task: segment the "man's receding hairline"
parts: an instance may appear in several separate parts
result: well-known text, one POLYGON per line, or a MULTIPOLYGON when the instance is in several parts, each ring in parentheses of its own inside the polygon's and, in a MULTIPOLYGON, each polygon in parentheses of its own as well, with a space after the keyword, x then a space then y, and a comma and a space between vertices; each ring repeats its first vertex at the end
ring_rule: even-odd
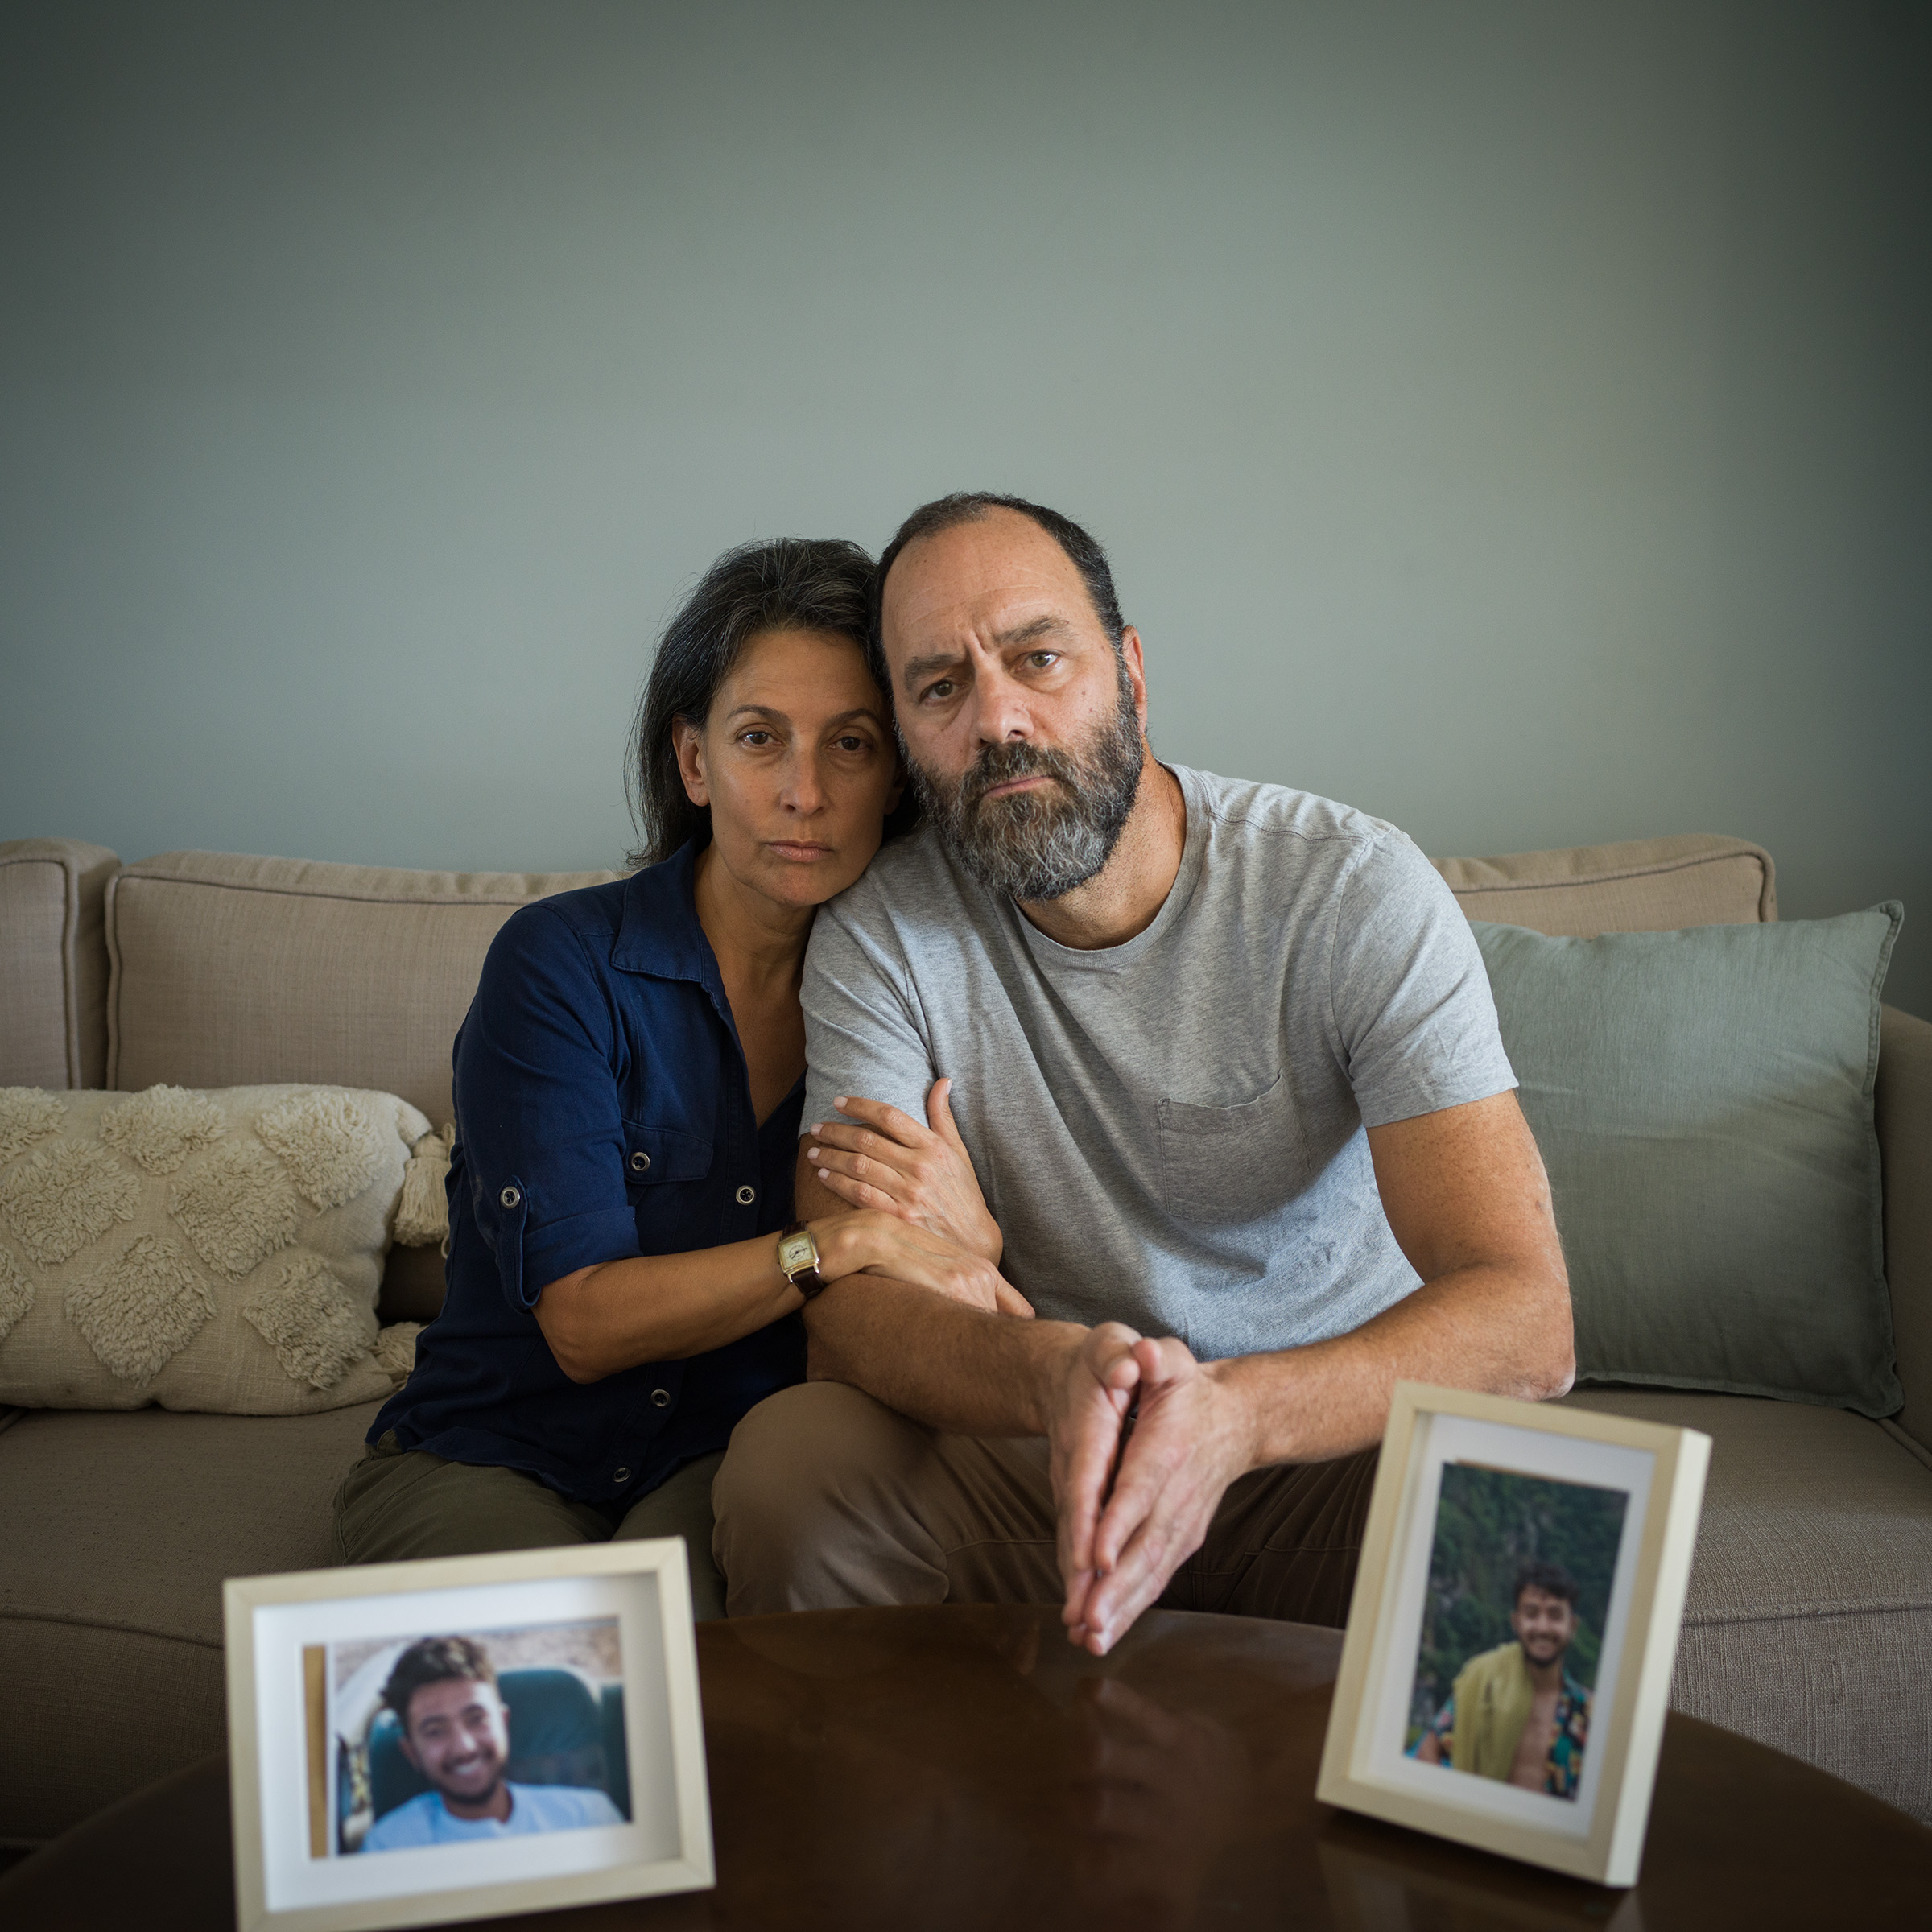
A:
MULTIPOLYGON (((1005 504, 979 504, 935 528, 922 531, 906 542, 893 556, 878 586, 879 644, 883 650, 885 604, 891 572, 918 544, 938 539, 959 526, 986 521, 997 514, 1005 514, 1034 532, 1068 568, 1079 584, 1079 596, 1104 636, 1107 625, 1080 566, 1052 531, 1030 516, 1005 504)), ((1015 628, 1023 630, 1049 621, 1063 625, 1068 621, 1063 613, 1052 613, 1015 628)))

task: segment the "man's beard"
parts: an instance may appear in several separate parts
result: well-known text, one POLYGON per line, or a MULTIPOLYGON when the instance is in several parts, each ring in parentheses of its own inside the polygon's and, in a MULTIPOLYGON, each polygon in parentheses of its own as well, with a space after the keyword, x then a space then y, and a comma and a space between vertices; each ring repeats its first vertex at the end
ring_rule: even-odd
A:
POLYGON ((1055 900, 1089 881, 1105 867, 1132 810, 1144 762, 1144 749, 1132 683, 1117 658, 1119 702, 1114 714, 1075 754, 1020 741, 989 747, 947 793, 943 793, 916 762, 906 759, 920 803, 952 855, 984 886, 1024 902, 1055 900), (988 799, 986 792, 999 785, 1038 774, 1059 782, 988 799))

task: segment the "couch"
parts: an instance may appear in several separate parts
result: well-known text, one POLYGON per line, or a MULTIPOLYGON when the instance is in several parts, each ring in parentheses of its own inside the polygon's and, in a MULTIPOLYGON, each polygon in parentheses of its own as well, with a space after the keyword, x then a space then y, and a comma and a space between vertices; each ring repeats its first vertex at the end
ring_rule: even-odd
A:
MULTIPOLYGON (((612 875, 455 874, 182 852, 124 866, 105 849, 70 840, 0 844, 0 1084, 138 1090, 158 1081, 203 1088, 281 1081, 326 1082, 395 1092, 439 1123, 451 1117, 449 1049, 491 936, 518 904, 612 875)), ((1885 1422, 1795 1403, 1651 1390, 1587 1389, 1569 1400, 1705 1430, 1715 1444, 1673 1694, 1676 1706, 1812 1762, 1932 1823, 1932 1024, 1885 1009, 1876 1106, 1884 1168, 1886 1256, 1905 1407, 1885 1422)), ((38 1410, 0 1412, 0 1674, 6 1748, 0 1756, 0 1843, 27 1847, 225 1742, 221 1579, 326 1564, 330 1500, 374 1412, 365 1405, 293 1418, 38 1410)), ((1439 865, 1469 916, 1568 935, 1774 919, 1773 861, 1748 841, 1699 835, 1439 865)), ((432 1317, 442 1287, 434 1249, 394 1249, 382 1285, 383 1320, 432 1317)))

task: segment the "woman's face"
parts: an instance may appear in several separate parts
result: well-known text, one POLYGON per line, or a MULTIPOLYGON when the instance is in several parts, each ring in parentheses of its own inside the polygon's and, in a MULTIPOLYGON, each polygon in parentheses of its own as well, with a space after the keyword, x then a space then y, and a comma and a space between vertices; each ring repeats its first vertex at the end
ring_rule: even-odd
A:
POLYGON ((856 643, 833 634, 778 630, 753 637, 720 687, 702 727, 680 720, 676 740, 681 774, 692 802, 710 807, 713 851, 736 881, 784 906, 820 904, 856 880, 879 848, 885 817, 898 801, 902 783, 886 703, 856 643))

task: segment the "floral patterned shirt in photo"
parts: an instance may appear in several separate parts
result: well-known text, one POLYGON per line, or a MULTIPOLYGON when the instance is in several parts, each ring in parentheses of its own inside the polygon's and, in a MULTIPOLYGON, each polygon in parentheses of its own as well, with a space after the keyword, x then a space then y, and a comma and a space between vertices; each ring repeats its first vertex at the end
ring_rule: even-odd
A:
MULTIPOLYGON (((1546 1765, 1544 1790, 1547 1794, 1573 1798, 1580 1777, 1587 1735, 1591 1694, 1566 1672, 1556 1704, 1554 1731, 1546 1765)), ((1432 1736, 1437 1738, 1442 1765, 1452 1769, 1451 1737, 1455 1713, 1453 1694, 1405 1755, 1415 1757, 1424 1738, 1432 1736)))

